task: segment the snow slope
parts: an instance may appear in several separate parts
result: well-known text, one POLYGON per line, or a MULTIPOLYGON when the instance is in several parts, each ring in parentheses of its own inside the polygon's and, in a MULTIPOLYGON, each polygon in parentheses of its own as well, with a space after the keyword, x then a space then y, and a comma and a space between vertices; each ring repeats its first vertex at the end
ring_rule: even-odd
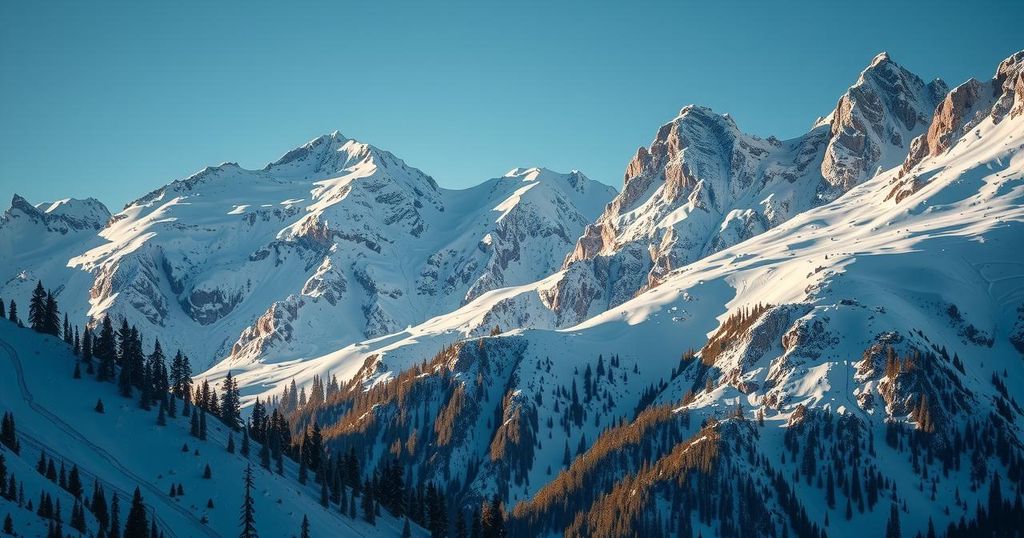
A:
MULTIPOLYGON (((20 457, 3 448, 9 469, 25 487, 26 499, 37 499, 41 487, 56 493, 60 490, 35 472, 34 465, 41 449, 57 461, 80 466, 87 493, 92 491, 93 478, 98 476, 111 502, 111 490, 117 491, 121 504, 122 526, 135 488, 140 486, 145 502, 168 536, 227 536, 237 532, 243 491, 241 482, 246 464, 252 463, 255 475, 256 520, 261 536, 288 536, 297 534, 304 514, 309 517, 313 535, 384 536, 401 534, 401 523, 385 515, 374 527, 360 520, 354 520, 319 506, 319 490, 296 483, 294 465, 286 466, 285 478, 259 467, 257 444, 251 461, 238 454, 226 453, 227 431, 215 420, 211 420, 208 441, 202 441, 190 436, 188 418, 169 418, 166 426, 157 426, 155 411, 141 411, 136 401, 119 397, 115 385, 96 382, 88 376, 75 380, 71 374, 75 359, 62 341, 0 320, 0 360, 7 375, 0 376, 0 409, 14 413, 22 447, 20 457), (166 496, 172 484, 182 484, 186 495, 173 498, 166 496), (213 470, 213 478, 205 481, 201 476, 207 463, 213 470), (105 414, 93 411, 98 397, 105 403, 105 414), (212 500, 214 508, 207 508, 207 501, 212 500), (182 451, 183 443, 191 450, 182 451)), ((16 530, 24 536, 45 536, 45 524, 14 504, 0 498, 0 513, 11 512, 16 518, 16 530)), ((65 493, 62 500, 65 530, 73 502, 65 493)), ((94 531, 97 523, 89 518, 89 528, 94 531)))

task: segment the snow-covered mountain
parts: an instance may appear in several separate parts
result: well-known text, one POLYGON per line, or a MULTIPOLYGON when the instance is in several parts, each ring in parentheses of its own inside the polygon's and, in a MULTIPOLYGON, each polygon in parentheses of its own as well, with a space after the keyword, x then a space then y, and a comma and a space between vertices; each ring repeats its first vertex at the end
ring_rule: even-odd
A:
POLYGON ((520 168, 470 189, 450 192, 389 153, 335 134, 305 144, 260 171, 224 164, 145 195, 89 233, 18 199, 0 226, 7 254, 5 296, 25 297, 37 274, 65 285, 60 298, 94 317, 124 317, 149 335, 202 360, 223 359, 197 378, 218 381, 232 373, 242 386, 245 405, 260 399, 286 414, 293 433, 321 432, 328 449, 355 454, 368 474, 387 475, 396 461, 410 484, 439 484, 457 518, 495 497, 506 505, 513 536, 799 536, 892 534, 1011 535, 1024 521, 1024 212, 1024 50, 1002 61, 991 81, 969 81, 949 91, 941 81, 926 83, 881 53, 809 133, 789 141, 744 135, 731 117, 688 105, 628 165, 621 194, 575 173, 520 168), (33 234, 52 242, 55 261, 21 254, 33 234), (80 233, 79 247, 53 239, 80 233))
POLYGON ((97 235, 107 224, 112 216, 103 204, 92 198, 83 200, 69 199, 32 205, 21 196, 15 195, 10 206, 0 218, 0 297, 22 300, 29 297, 38 280, 51 283, 54 291, 67 299, 67 304, 74 305, 72 312, 80 318, 87 309, 92 278, 68 267, 68 260, 89 248, 100 244, 103 240, 97 235))
MULTIPOLYGON (((685 527, 705 535, 849 534, 855 529, 884 529, 895 513, 905 536, 970 520, 1009 510, 1021 486, 1024 342, 1024 52, 1004 60, 992 82, 968 82, 944 96, 927 94, 939 108, 901 131, 905 155, 890 147, 884 159, 827 176, 816 167, 831 158, 810 158, 813 203, 760 234, 728 241, 642 285, 641 293, 575 325, 553 330, 558 321, 539 298, 584 259, 539 282, 487 293, 454 312, 396 334, 360 343, 281 371, 306 386, 313 376, 335 372, 354 379, 346 391, 296 411, 298 424, 330 424, 331 442, 362 447, 366 458, 400 457, 417 472, 444 483, 469 505, 496 493, 516 508, 514 523, 521 532, 595 536, 626 536, 685 527), (728 509, 747 488, 765 514, 728 509), (524 311, 535 328, 507 330, 524 311), (743 533, 745 518, 756 518, 759 530, 743 533), (977 88, 978 98, 963 105, 965 89, 977 88), (485 335, 500 318, 503 334, 485 335), (616 505, 620 524, 606 518, 616 505), (678 514, 701 513, 683 523, 678 514)), ((691 195, 731 167, 688 168, 691 195)), ((689 107, 673 125, 729 121, 689 107)), ((872 80, 874 68, 903 72, 880 55, 859 81, 872 80)), ((850 115, 842 100, 829 125, 850 115)), ((664 196, 668 180, 644 190, 664 196)), ((690 144, 718 146, 702 134, 690 144)), ((628 184, 601 220, 630 192, 628 184)), ((680 211, 671 222, 687 222, 689 212, 680 211)))
POLYGON ((948 89, 940 79, 927 84, 882 53, 875 57, 829 115, 817 121, 810 132, 792 140, 764 139, 742 133, 730 115, 719 115, 704 107, 685 106, 676 118, 661 127, 650 147, 640 148, 626 169, 623 190, 588 230, 565 261, 566 277, 548 296, 553 308, 561 312, 562 323, 575 323, 634 296, 639 291, 658 285, 668 272, 764 232, 806 210, 833 200, 868 178, 903 161, 914 138, 927 130, 934 110, 948 89))
POLYGON ((572 243, 615 193, 578 172, 561 174, 542 169, 519 169, 466 190, 444 190, 430 177, 383 150, 333 133, 301 146, 260 170, 246 170, 231 162, 209 168, 143 196, 111 218, 101 209, 71 213, 68 202, 38 211, 18 197, 2 225, 5 273, 26 285, 2 292, 23 297, 39 277, 46 282, 76 282, 66 296, 75 316, 126 318, 146 335, 159 336, 169 348, 181 348, 202 366, 227 357, 239 366, 268 359, 277 362, 306 357, 366 338, 387 334, 448 311, 491 289, 534 281, 556 269, 572 243), (99 237, 68 237, 58 248, 50 244, 81 229, 99 237), (31 256, 40 249, 46 256, 31 256))

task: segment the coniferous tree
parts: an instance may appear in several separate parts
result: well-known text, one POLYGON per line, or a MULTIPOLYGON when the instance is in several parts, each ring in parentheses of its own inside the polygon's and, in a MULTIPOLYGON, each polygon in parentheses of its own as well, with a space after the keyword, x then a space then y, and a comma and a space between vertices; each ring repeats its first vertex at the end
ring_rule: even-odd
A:
POLYGON ((46 310, 47 294, 41 282, 37 280, 37 285, 33 291, 29 305, 29 326, 34 330, 38 332, 45 332, 47 315, 46 310))
POLYGON ((90 510, 96 518, 99 524, 101 529, 106 529, 109 524, 109 514, 104 491, 97 481, 94 485, 93 493, 90 500, 90 510))
POLYGON ((13 536, 14 534, 13 521, 9 512, 4 519, 3 530, 4 534, 13 536))
POLYGON ((310 526, 307 515, 304 515, 300 531, 300 538, 311 538, 310 530, 310 526))
POLYGON ((94 410, 98 413, 102 414, 105 412, 104 407, 104 403, 103 405, 102 399, 98 399, 94 408, 94 410))
POLYGON ((212 472, 211 467, 207 463, 204 470, 203 477, 205 479, 211 479, 212 477, 212 472))
POLYGON ((87 371, 90 371, 92 367, 93 353, 93 345, 92 332, 87 326, 82 334, 81 343, 81 359, 84 364, 86 364, 87 371))
POLYGON ((83 485, 82 484, 79 470, 76 463, 72 467, 67 480, 67 486, 66 490, 77 499, 80 499, 84 491, 83 485))
POLYGON ((233 437, 233 434, 229 433, 229 436, 226 448, 227 452, 233 454, 235 451, 235 445, 233 437))
POLYGON ((74 346, 74 335, 69 322, 68 317, 66 312, 63 318, 62 331, 61 333, 64 339, 65 343, 69 346, 74 346))
POLYGON ((112 381, 115 377, 115 366, 117 363, 117 352, 115 339, 115 335, 110 317, 106 316, 101 323, 99 335, 93 339, 93 354, 98 359, 99 363, 97 370, 97 381, 112 381))
POLYGON ((244 486, 245 490, 241 514, 242 531, 239 538, 257 538, 258 535, 255 526, 255 521, 254 516, 255 512, 254 505, 254 500, 252 496, 252 490, 254 485, 252 469, 250 465, 247 465, 246 472, 244 478, 244 486))
POLYGON ((369 481, 367 480, 364 486, 361 498, 362 511, 364 520, 372 524, 375 524, 376 511, 373 490, 369 481))
POLYGON ((17 429, 13 413, 7 411, 0 421, 0 442, 15 454, 20 454, 20 443, 17 437, 17 429))
POLYGON ((149 534, 149 525, 140 490, 137 486, 134 492, 131 506, 125 524, 123 538, 148 538, 149 534))
POLYGON ((120 502, 118 496, 114 494, 111 501, 110 512, 110 522, 108 530, 108 538, 121 538, 119 511, 120 502))
POLYGON ((6 310, 6 306, 4 301, 2 297, 0 297, 0 319, 6 319, 7 317, 6 310))
POLYGON ((20 321, 18 317, 17 306, 14 300, 12 299, 9 304, 8 313, 8 319, 12 322, 20 325, 20 321))
POLYGON ((80 533, 84 533, 86 529, 86 523, 84 509, 79 502, 76 502, 73 508, 69 525, 80 533))
POLYGON ((241 455, 248 457, 250 453, 250 438, 249 427, 246 425, 243 429, 243 434, 240 451, 241 455))
POLYGON ((170 380, 172 387, 172 392, 179 398, 186 399, 190 397, 192 389, 192 383, 191 379, 192 373, 188 357, 184 355, 178 350, 172 362, 170 376, 170 380))
POLYGON ((205 410, 200 410, 199 417, 199 439, 205 441, 207 438, 207 423, 205 410))
POLYGON ((901 526, 900 526, 898 509, 895 501, 891 506, 890 514, 886 526, 886 538, 901 538, 901 526))
POLYGON ((59 337, 61 336, 60 317, 56 300, 52 293, 47 292, 44 314, 44 333, 59 337))
POLYGON ((222 384, 221 409, 220 407, 222 421, 229 427, 233 429, 237 429, 241 426, 240 409, 240 397, 239 390, 229 370, 222 384))

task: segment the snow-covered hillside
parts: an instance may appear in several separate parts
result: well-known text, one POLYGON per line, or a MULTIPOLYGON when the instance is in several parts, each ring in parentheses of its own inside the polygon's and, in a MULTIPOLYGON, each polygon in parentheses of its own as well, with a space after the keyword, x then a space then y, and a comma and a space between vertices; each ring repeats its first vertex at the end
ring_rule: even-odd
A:
MULTIPOLYGON (((792 216, 768 231, 665 273, 655 287, 565 330, 523 329, 511 321, 524 312, 555 323, 537 293, 571 273, 571 268, 536 283, 487 293, 459 310, 393 335, 364 342, 285 370, 301 382, 330 371, 357 378, 349 393, 314 409, 300 410, 299 423, 332 421, 336 442, 361 442, 370 457, 411 438, 417 442, 402 455, 429 475, 448 481, 469 503, 496 492, 510 503, 535 499, 518 513, 527 529, 559 532, 567 523, 538 500, 579 494, 578 484, 559 494, 544 489, 575 456, 599 458, 605 430, 662 404, 687 419, 668 435, 693 436, 707 420, 764 416, 765 433, 742 433, 747 426, 714 431, 773 465, 746 467, 728 459, 729 476, 752 476, 752 488, 771 487, 775 472, 801 473, 795 459, 775 466, 783 451, 799 454, 799 443, 816 442, 824 455, 843 453, 877 487, 875 469, 885 473, 906 535, 975 517, 975 505, 992 489, 991 469, 1020 479, 1014 463, 1020 456, 1024 361, 1024 53, 1002 62, 993 81, 979 84, 986 98, 967 106, 971 113, 949 111, 962 88, 950 93, 931 119, 920 122, 914 131, 931 150, 923 156, 886 157, 889 170, 863 178, 835 200, 792 216), (996 458, 982 446, 956 444, 980 431, 992 431, 1009 447, 996 458), (906 444, 940 458, 975 459, 957 470, 911 459, 906 444), (806 439, 835 428, 836 418, 859 441, 846 445, 806 439), (498 323, 505 333, 465 341, 498 323), (947 493, 934 499, 917 494, 919 485, 947 493), (889 434, 888 423, 907 425, 914 432, 889 434), (524 306, 504 318, 500 315, 509 304, 524 306)), ((805 487, 792 484, 798 516, 772 521, 786 529, 822 529, 842 536, 856 528, 883 529, 890 518, 888 503, 846 515, 822 505, 824 468, 806 464, 818 481, 805 487)), ((598 487, 612 496, 619 479, 647 472, 638 465, 612 469, 598 487)), ((642 504, 644 525, 659 526, 672 518, 653 504, 642 504)), ((558 509, 585 515, 590 500, 558 509)), ((784 514, 793 504, 769 503, 768 508, 784 514)), ((704 522, 704 533, 730 533, 704 522)), ((671 453, 671 443, 649 454, 671 453)))
MULTIPOLYGON (((295 481, 296 468, 289 461, 283 476, 260 467, 256 443, 249 457, 227 452, 228 428, 211 418, 207 440, 200 440, 190 435, 187 417, 167 418, 166 425, 158 425, 158 412, 139 409, 138 400, 121 398, 113 384, 97 382, 87 375, 75 380, 72 375, 77 359, 63 341, 0 319, 0 359, 5 375, 0 376, 0 411, 14 414, 21 451, 17 454, 0 445, 8 471, 24 491, 25 504, 0 496, 0 519, 10 513, 18 536, 46 537, 49 521, 39 518, 27 504, 30 499, 38 510, 40 491, 50 494, 63 506, 64 535, 79 535, 68 526, 75 497, 35 471, 41 453, 69 472, 77 466, 84 488, 83 503, 88 507, 96 479, 105 491, 107 506, 117 494, 121 509, 120 525, 124 525, 135 487, 141 491, 150 519, 155 516, 159 530, 166 536, 228 536, 237 534, 244 491, 242 479, 247 465, 252 465, 255 479, 254 496, 257 528, 263 536, 298 536, 303 517, 308 517, 312 535, 399 536, 402 524, 386 514, 373 525, 320 506, 319 487, 303 486, 295 481), (104 413, 95 411, 97 400, 103 400, 104 413), (182 486, 182 493, 170 495, 172 487, 182 486), (204 478, 205 466, 211 467, 212 477, 204 478)), ((87 512, 87 532, 93 536, 100 529, 96 517, 87 512)), ((234 432, 234 443, 240 448, 241 436, 234 432)))

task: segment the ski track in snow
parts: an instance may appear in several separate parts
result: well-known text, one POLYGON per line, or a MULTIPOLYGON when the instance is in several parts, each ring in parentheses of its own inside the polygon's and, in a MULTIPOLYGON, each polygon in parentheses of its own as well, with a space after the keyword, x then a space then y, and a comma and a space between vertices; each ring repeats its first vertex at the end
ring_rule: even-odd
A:
MULTIPOLYGON (((102 448, 98 446, 68 424, 55 414, 36 402, 25 380, 24 372, 18 352, 8 343, 0 338, 0 347, 8 357, 14 369, 23 400, 27 403, 30 408, 59 429, 76 440, 99 456, 120 472, 133 480, 148 493, 149 502, 152 503, 152 499, 159 499, 164 506, 169 507, 181 516, 190 521, 206 536, 217 537, 219 536, 191 513, 177 504, 169 502, 165 493, 157 489, 149 482, 125 467, 114 457, 102 448)), ((118 493, 131 500, 132 494, 119 489, 118 493)), ((74 458, 64 458, 71 462, 74 458)), ((159 523, 171 531, 164 523, 159 523)))

